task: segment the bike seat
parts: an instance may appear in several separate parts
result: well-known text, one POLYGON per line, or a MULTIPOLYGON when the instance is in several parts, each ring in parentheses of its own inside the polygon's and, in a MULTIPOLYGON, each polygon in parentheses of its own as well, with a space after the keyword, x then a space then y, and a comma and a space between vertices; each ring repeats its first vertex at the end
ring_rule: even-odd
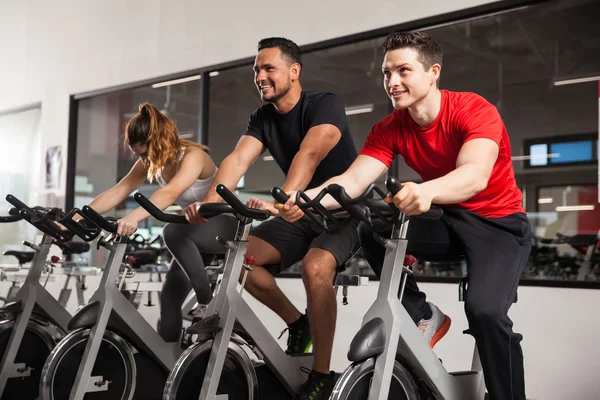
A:
POLYGON ((17 258, 19 263, 20 264, 24 264, 32 261, 35 255, 35 251, 24 251, 8 250, 3 253, 4 255, 9 256, 13 256, 17 258))
POLYGON ((22 309, 22 303, 21 300, 20 300, 9 302, 0 307, 0 313, 17 313, 21 311, 22 309))
POLYGON ((89 251, 90 247, 89 243, 85 242, 77 241, 68 241, 58 245, 61 249, 64 255, 81 254, 89 251))
POLYGON ((133 269, 137 269, 144 265, 157 263, 158 257, 158 251, 151 249, 146 249, 142 250, 138 250, 126 253, 129 256, 133 256, 136 261, 132 265, 133 269))

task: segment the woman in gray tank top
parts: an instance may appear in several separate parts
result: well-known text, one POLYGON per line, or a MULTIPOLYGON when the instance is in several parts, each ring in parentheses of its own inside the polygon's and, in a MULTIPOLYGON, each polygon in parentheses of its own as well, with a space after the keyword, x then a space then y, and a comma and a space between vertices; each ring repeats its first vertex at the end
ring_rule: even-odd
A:
MULTIPOLYGON (((125 143, 139 158, 126 176, 113 187, 96 197, 89 205, 99 213, 104 213, 114 208, 142 185, 146 179, 150 182, 157 181, 161 187, 151 195, 150 201, 163 210, 175 203, 184 209, 190 204, 203 200, 218 169, 203 145, 180 139, 175 123, 148 102, 139 105, 139 112, 128 121, 125 131, 125 143)), ((159 333, 165 341, 174 342, 179 341, 182 330, 182 306, 190 290, 194 289, 199 305, 207 305, 212 297, 210 285, 201 254, 224 254, 225 248, 215 240, 216 235, 231 240, 237 227, 237 221, 231 216, 224 215, 209 219, 208 223, 199 225, 167 224, 163 232, 165 244, 173 256, 161 293, 161 318, 159 333)), ((118 234, 128 236, 135 232, 138 223, 150 216, 143 208, 139 207, 118 221, 118 234)))

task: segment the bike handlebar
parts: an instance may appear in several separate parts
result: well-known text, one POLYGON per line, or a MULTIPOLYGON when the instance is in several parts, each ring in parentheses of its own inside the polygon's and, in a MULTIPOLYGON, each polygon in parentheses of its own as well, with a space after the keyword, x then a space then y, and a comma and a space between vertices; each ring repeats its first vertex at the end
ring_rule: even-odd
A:
MULTIPOLYGON (((58 241, 61 242, 69 240, 74 236, 73 232, 61 229, 56 225, 54 220, 48 217, 44 217, 46 213, 52 212, 51 215, 56 215, 56 211, 52 211, 53 209, 38 207, 31 208, 11 194, 6 196, 6 200, 18 210, 18 216, 33 225, 42 232, 52 237, 58 241)), ((14 214, 13 209, 10 214, 14 214)))
MULTIPOLYGON (((432 205, 428 211, 424 213, 414 216, 414 217, 426 219, 440 219, 443 214, 443 209, 437 206, 432 205)), ((386 187, 394 197, 402 188, 402 185, 393 177, 389 177, 386 181, 386 187)))
MULTIPOLYGON (((224 214, 239 214, 245 217, 253 219, 262 220, 269 218, 270 214, 266 211, 246 207, 240 200, 223 185, 218 185, 215 191, 228 203, 208 203, 200 204, 197 208, 197 212, 205 218, 209 218, 224 214)), ((145 196, 138 192, 133 196, 137 203, 158 220, 165 222, 176 223, 188 223, 184 215, 165 213, 157 207, 145 196)))
MULTIPOLYGON (((134 198, 138 204, 148 212, 151 216, 160 221, 170 223, 188 223, 185 216, 163 212, 157 207, 146 197, 139 192, 134 195, 134 198)), ((223 203, 206 203, 198 206, 197 209, 198 213, 204 217, 209 218, 225 213, 234 213, 233 208, 227 204, 223 203)))
MULTIPOLYGON (((355 198, 351 198, 342 186, 335 184, 330 184, 319 192, 312 200, 302 191, 296 192, 296 204, 310 218, 327 231, 337 231, 341 225, 340 221, 328 210, 321 204, 321 200, 327 195, 332 196, 348 214, 352 218, 373 227, 373 216, 387 225, 392 225, 397 222, 402 214, 395 205, 382 202, 388 195, 372 182, 363 193, 355 198), (372 199, 374 191, 382 199, 378 201, 372 199), (317 213, 322 219, 318 218, 317 213)), ((428 212, 414 216, 419 218, 438 219, 443 215, 443 209, 433 205, 428 212)), ((386 187, 393 196, 403 188, 395 178, 391 177, 386 180, 386 187)), ((289 198, 280 188, 274 187, 272 191, 273 198, 282 204, 286 202, 289 198)))
POLYGON ((270 216, 269 211, 252 208, 247 207, 240 201, 238 197, 233 194, 227 187, 221 184, 217 184, 216 191, 235 212, 236 213, 244 217, 254 220, 258 220, 262 221, 268 219, 270 216))
POLYGON ((8 223, 15 222, 19 221, 23 219, 19 214, 19 210, 13 207, 9 211, 9 215, 7 216, 0 216, 0 223, 8 223))
POLYGON ((103 216, 98 213, 93 209, 87 205, 84 205, 81 210, 81 214, 94 224, 110 233, 116 233, 118 228, 118 224, 114 221, 112 221, 108 218, 103 216))

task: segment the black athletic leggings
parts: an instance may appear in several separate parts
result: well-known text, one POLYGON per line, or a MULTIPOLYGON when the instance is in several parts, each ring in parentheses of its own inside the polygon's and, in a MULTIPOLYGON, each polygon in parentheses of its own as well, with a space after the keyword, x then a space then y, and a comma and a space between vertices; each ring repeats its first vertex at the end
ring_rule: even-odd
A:
MULTIPOLYGON (((446 207, 441 220, 430 220, 414 218, 410 220, 407 235, 407 253, 431 261, 453 259, 460 253, 465 255, 468 269, 468 285, 465 308, 470 330, 476 341, 482 363, 486 386, 491 400, 525 400, 523 355, 520 343, 523 337, 512 330, 513 323, 508 316, 508 311, 514 300, 519 280, 529 255, 532 241, 531 229, 527 217, 523 214, 515 214, 502 218, 484 218, 469 211, 446 207)), ((360 242, 366 258, 376 274, 380 277, 385 250, 373 237, 373 229, 361 223, 358 228, 360 242)), ((413 275, 409 275, 402 303, 415 322, 424 317, 429 309, 425 294, 419 290, 413 275)))
POLYGON ((199 304, 208 304, 212 298, 211 288, 201 254, 224 254, 227 249, 214 238, 218 236, 228 240, 233 240, 237 227, 237 219, 230 215, 221 215, 210 219, 205 224, 167 224, 164 229, 163 236, 167 247, 173 256, 173 260, 167 273, 160 297, 161 302, 159 334, 166 342, 174 342, 180 339, 182 327, 182 306, 189 292, 193 288, 199 304))

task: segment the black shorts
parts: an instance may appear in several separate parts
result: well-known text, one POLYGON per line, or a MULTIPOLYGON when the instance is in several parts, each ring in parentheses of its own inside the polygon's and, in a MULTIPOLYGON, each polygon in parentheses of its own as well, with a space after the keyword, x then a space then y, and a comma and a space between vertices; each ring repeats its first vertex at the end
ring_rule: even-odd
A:
POLYGON ((250 235, 261 239, 270 244, 280 252, 282 259, 280 265, 268 265, 262 266, 275 275, 303 259, 310 248, 318 248, 328 251, 335 257, 338 267, 347 261, 358 247, 357 223, 353 221, 347 223, 338 231, 334 233, 325 231, 305 215, 302 219, 292 224, 280 217, 276 217, 262 223, 251 231, 250 235))

